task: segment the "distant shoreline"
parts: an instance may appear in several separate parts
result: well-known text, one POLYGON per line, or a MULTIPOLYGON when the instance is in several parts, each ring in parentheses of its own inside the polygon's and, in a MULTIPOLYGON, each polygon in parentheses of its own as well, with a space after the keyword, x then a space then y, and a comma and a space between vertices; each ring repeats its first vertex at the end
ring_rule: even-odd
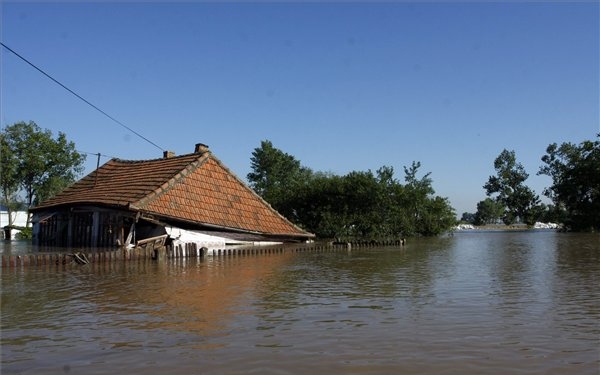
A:
POLYGON ((525 224, 513 224, 509 225, 499 224, 487 224, 485 225, 479 226, 475 226, 473 227, 477 230, 526 230, 532 228, 525 224))
POLYGON ((513 224, 509 225, 501 224, 489 224, 478 226, 473 225, 469 224, 460 224, 454 229, 457 231, 477 230, 486 231, 506 231, 525 230, 548 229, 560 229, 556 224, 537 223, 533 226, 529 226, 526 224, 513 224))

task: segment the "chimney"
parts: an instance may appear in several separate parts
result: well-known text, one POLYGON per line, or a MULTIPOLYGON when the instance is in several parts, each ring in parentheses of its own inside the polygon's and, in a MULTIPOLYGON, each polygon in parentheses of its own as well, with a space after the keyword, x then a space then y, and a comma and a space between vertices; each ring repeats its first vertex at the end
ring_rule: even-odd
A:
POLYGON ((175 153, 172 151, 164 151, 163 154, 163 158, 170 158, 175 157, 175 153))
POLYGON ((208 152, 209 150, 209 146, 202 143, 197 143, 195 146, 195 153, 201 153, 208 152))

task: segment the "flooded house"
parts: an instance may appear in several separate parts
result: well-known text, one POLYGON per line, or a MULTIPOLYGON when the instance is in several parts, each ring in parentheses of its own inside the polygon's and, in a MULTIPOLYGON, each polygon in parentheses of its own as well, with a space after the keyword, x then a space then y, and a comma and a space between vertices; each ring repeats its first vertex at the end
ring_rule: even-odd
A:
POLYGON ((309 241, 315 236, 299 228, 277 212, 214 156, 206 145, 198 143, 193 153, 177 156, 167 150, 161 159, 131 161, 127 160, 112 159, 54 197, 31 209, 33 229, 33 244, 43 246, 99 248, 122 247, 133 247, 142 242, 159 238, 168 244, 185 244, 192 243, 207 249, 240 246, 309 241))

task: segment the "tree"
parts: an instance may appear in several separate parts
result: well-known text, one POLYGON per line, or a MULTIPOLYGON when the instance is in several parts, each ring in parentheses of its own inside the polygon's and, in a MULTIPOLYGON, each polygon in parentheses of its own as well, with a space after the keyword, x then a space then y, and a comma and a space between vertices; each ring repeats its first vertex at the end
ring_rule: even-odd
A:
POLYGON ((422 207, 428 196, 434 194, 434 191, 432 187, 432 179, 430 178, 431 172, 427 173, 419 179, 417 177, 418 171, 422 163, 413 161, 410 168, 404 166, 405 178, 406 185, 405 185, 407 197, 412 210, 411 214, 418 220, 419 216, 420 216, 422 207))
POLYGON ((342 199, 344 192, 343 177, 328 173, 316 172, 308 183, 302 186, 295 194, 296 199, 294 204, 295 208, 297 224, 321 238, 331 238, 348 237, 351 225, 350 219, 346 213, 346 204, 344 199, 342 199))
POLYGON ((553 183, 543 194, 550 198, 558 209, 564 209, 566 213, 564 225, 569 229, 576 231, 600 231, 600 133, 598 139, 594 141, 586 140, 577 145, 570 143, 564 143, 559 146, 555 143, 549 145, 542 159, 545 165, 541 166, 538 174, 551 176, 553 183))
POLYGON ((456 225, 456 214, 454 210, 451 206, 447 198, 437 196, 431 197, 425 202, 425 209, 421 217, 419 231, 420 234, 426 236, 433 236, 438 235, 450 228, 456 225))
POLYGON ((534 218, 531 214, 533 207, 537 206, 540 201, 538 196, 528 187, 524 183, 529 176, 525 171, 522 165, 516 161, 516 157, 515 152, 504 149, 494 161, 494 167, 497 172, 497 176, 490 176, 487 183, 483 186, 488 196, 490 196, 497 193, 496 200, 506 208, 503 219, 505 224, 513 224, 518 218, 529 225, 533 224, 534 218))
POLYGON ((551 205, 540 204, 539 208, 538 221, 546 223, 563 223, 567 222, 567 214, 566 210, 559 205, 549 204, 551 205))
POLYGON ((490 198, 486 198, 485 200, 478 202, 477 207, 477 211, 474 220, 474 224, 478 225, 482 225, 486 224, 495 223, 503 216, 504 210, 504 206, 497 201, 490 198))
POLYGON ((0 139, 2 143, 2 199, 6 202, 17 202, 17 193, 22 192, 25 196, 25 205, 29 208, 53 196, 74 182, 79 174, 83 171, 85 156, 76 151, 74 143, 67 141, 65 134, 60 132, 55 140, 50 130, 43 130, 34 122, 30 121, 29 123, 19 122, 5 128, 0 139))
POLYGON ((476 219, 476 214, 467 212, 463 212, 463 213, 460 220, 462 222, 470 224, 474 224, 476 219))
POLYGON ((432 186, 433 181, 430 176, 430 171, 420 178, 417 177, 421 166, 420 162, 413 161, 410 167, 404 166, 405 178, 406 184, 397 189, 398 193, 395 197, 395 201, 396 222, 400 224, 403 235, 420 235, 431 236, 440 234, 449 229, 456 224, 456 214, 446 198, 434 196, 435 192, 432 186))
POLYGON ((7 208, 8 214, 8 226, 13 226, 13 217, 12 213, 23 206, 23 202, 20 202, 18 198, 19 182, 17 176, 18 164, 13 152, 9 147, 4 133, 0 133, 0 180, 1 198, 2 196, 1 204, 7 208))
POLYGON ((353 171, 343 177, 343 191, 344 213, 350 220, 350 233, 353 237, 362 238, 379 236, 383 217, 379 212, 381 206, 380 203, 382 195, 378 193, 380 186, 373 173, 370 170, 366 172, 353 171))
POLYGON ((405 191, 403 199, 404 201, 402 205, 405 209, 405 213, 408 219, 406 222, 410 228, 409 233, 413 233, 417 232, 421 222, 428 196, 434 194, 434 191, 432 187, 432 179, 429 177, 431 173, 427 173, 419 179, 417 176, 422 163, 413 161, 410 168, 405 166, 404 165, 405 181, 405 191))
POLYGON ((375 209, 375 216, 379 223, 378 233, 380 237, 392 238, 398 236, 402 231, 402 227, 399 218, 399 211, 394 203, 396 198, 404 193, 403 188, 394 176, 394 169, 390 166, 383 166, 376 171, 377 190, 374 192, 377 196, 377 205, 375 209))
POLYGON ((253 189, 258 194, 274 208, 288 218, 293 219, 295 214, 292 204, 292 198, 301 185, 305 184, 310 177, 312 172, 308 169, 301 166, 300 162, 292 156, 274 147, 271 141, 266 140, 261 142, 261 146, 253 151, 251 161, 251 167, 252 171, 247 176, 250 185, 253 189))

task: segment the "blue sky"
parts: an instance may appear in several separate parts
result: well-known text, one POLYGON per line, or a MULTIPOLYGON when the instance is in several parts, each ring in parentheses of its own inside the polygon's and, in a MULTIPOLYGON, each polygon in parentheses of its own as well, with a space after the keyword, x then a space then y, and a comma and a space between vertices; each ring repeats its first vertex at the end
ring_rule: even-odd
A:
MULTIPOLYGON (((3 127, 21 121, 32 121, 56 134, 63 131, 80 151, 136 160, 162 157, 162 148, 182 155, 193 151, 194 143, 203 142, 242 180, 250 170, 251 153, 266 138, 313 170, 345 174, 351 171, 376 170, 383 165, 395 167, 396 177, 403 182, 403 167, 419 160, 422 174, 430 172, 436 194, 447 198, 458 213, 476 211, 476 203, 486 197, 483 185, 494 173, 493 162, 503 149, 513 150, 530 176, 526 183, 540 195, 551 182, 548 177, 536 175, 548 144, 592 140, 600 130, 599 98, 599 2, 494 2, 430 3, 394 2, 369 3, 271 2, 125 2, 1 2, 1 41, 98 107, 158 145, 159 149, 113 122, 2 48, 0 122, 3 127)), ((89 154, 85 173, 93 172, 97 157, 89 154)))

